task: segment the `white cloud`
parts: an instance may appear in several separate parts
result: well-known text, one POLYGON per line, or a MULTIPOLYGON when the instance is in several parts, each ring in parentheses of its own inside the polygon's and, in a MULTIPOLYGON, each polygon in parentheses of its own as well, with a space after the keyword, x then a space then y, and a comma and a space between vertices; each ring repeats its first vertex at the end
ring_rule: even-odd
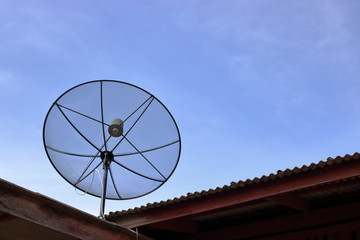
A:
POLYGON ((6 83, 12 81, 10 80, 14 79, 14 75, 11 71, 7 70, 0 70, 0 84, 6 83))
POLYGON ((340 4, 336 4, 333 2, 329 1, 323 3, 321 10, 322 26, 321 33, 321 37, 316 45, 319 47, 326 47, 330 46, 335 45, 345 46, 350 39, 351 35, 347 26, 347 21, 346 14, 340 4))
POLYGON ((19 7, 13 4, 7 4, 5 10, 0 9, 0 20, 5 23, 0 26, 0 38, 2 42, 0 50, 17 49, 18 51, 22 50, 25 54, 30 51, 36 51, 37 55, 44 54, 50 54, 56 56, 68 56, 68 50, 73 46, 83 46, 84 42, 79 38, 80 26, 89 26, 93 21, 89 16, 81 11, 62 5, 57 6, 44 4, 39 5, 28 2, 19 7))

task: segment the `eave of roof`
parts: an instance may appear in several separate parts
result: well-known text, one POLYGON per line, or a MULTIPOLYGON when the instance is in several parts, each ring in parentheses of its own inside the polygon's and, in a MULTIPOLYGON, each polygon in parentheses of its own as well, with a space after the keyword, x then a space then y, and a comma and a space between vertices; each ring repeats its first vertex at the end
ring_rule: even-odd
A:
POLYGON ((109 222, 79 210, 55 200, 38 193, 33 192, 4 180, 0 178, 0 238, 10 239, 14 239, 12 232, 5 229, 9 224, 13 224, 27 227, 17 229, 17 235, 21 233, 24 238, 28 235, 29 239, 32 234, 40 235, 46 232, 61 233, 61 239, 139 239, 147 240, 151 239, 119 225, 115 223, 109 222), (31 226, 37 226, 33 229, 31 226))
POLYGON ((270 175, 259 177, 261 178, 256 177, 253 179, 248 179, 244 181, 232 182, 228 185, 224 185, 223 187, 218 187, 214 189, 205 190, 200 192, 189 193, 185 196, 178 197, 176 198, 158 202, 150 203, 145 206, 138 207, 131 209, 113 212, 111 212, 105 217, 111 221, 121 216, 131 214, 137 213, 178 203, 185 202, 190 200, 207 196, 217 194, 231 190, 239 189, 244 188, 250 186, 273 181, 278 179, 282 179, 288 177, 296 175, 300 175, 304 173, 343 163, 346 162, 357 160, 360 158, 360 154, 356 152, 352 155, 348 154, 342 157, 338 156, 334 158, 329 158, 325 161, 321 161, 317 163, 313 163, 309 165, 304 165, 301 167, 296 167, 292 169, 278 170, 277 173, 271 173, 270 175))

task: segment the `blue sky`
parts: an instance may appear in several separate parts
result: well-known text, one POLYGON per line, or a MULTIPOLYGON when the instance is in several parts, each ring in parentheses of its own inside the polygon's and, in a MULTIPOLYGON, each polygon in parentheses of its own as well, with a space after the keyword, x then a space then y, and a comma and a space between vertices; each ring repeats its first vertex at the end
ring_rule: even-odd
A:
POLYGON ((246 180, 289 168, 359 151, 360 141, 360 27, 360 2, 355 0, 261 1, 207 1, 203 0, 149 1, 40 1, 0 0, 0 149, 2 153, 0 173, 1 178, 98 216, 100 199, 89 196, 81 196, 75 193, 74 188, 61 178, 53 168, 46 156, 42 141, 42 128, 46 113, 58 96, 73 86, 87 81, 101 79, 115 79, 137 85, 152 93, 166 105, 176 120, 182 136, 182 153, 179 165, 172 177, 159 190, 139 199, 107 202, 106 212, 134 207, 228 184, 232 181, 246 180))

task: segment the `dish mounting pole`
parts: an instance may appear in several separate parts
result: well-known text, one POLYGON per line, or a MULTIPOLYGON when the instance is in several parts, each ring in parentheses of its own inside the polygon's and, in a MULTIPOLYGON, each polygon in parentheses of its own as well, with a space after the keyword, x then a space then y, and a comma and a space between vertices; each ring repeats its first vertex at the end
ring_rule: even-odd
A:
POLYGON ((103 169, 104 171, 103 176, 102 193, 101 197, 100 214, 99 218, 105 219, 105 213, 104 215, 105 209, 106 192, 107 186, 107 182, 108 174, 110 167, 110 165, 114 158, 113 154, 109 151, 106 151, 101 153, 101 157, 103 162, 103 169))

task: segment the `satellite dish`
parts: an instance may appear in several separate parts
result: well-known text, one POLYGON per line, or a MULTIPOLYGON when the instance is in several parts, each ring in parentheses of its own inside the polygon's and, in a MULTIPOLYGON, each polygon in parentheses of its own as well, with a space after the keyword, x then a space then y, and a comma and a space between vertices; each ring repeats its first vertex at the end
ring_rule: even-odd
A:
POLYGON ((48 157, 53 166, 63 178, 76 188, 91 195, 101 198, 100 217, 104 218, 105 199, 131 199, 143 196, 152 192, 164 184, 170 177, 174 171, 180 158, 181 142, 179 130, 173 117, 167 108, 153 95, 137 86, 123 82, 111 80, 97 80, 84 83, 76 86, 63 93, 51 106, 44 121, 43 134, 44 146, 48 157))

